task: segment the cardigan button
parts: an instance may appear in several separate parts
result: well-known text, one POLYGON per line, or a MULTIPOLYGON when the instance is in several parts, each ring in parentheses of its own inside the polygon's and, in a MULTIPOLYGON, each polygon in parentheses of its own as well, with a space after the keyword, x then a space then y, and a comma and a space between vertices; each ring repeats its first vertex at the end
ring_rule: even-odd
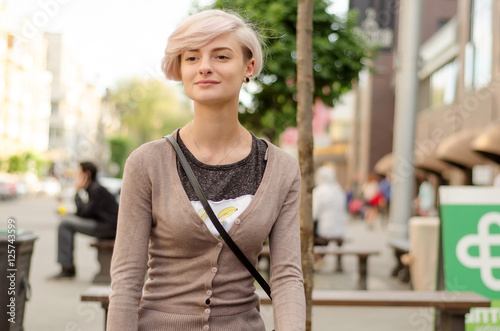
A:
POLYGON ((239 225, 241 222, 241 220, 240 219, 236 219, 235 222, 235 224, 239 225))
POLYGON ((204 325, 203 328, 203 330, 209 330, 209 325, 204 325))
POLYGON ((216 273, 217 272, 217 268, 216 267, 212 267, 211 271, 214 273, 216 273))
POLYGON ((205 308, 205 314, 209 315, 211 311, 211 310, 207 308, 206 310, 205 308))

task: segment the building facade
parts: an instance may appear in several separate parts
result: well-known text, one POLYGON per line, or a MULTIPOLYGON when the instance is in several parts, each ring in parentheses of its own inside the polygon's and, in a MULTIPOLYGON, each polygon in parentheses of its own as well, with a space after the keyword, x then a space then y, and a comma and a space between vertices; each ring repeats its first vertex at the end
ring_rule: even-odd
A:
POLYGON ((96 152, 100 147, 101 142, 97 139, 100 135, 98 131, 101 117, 101 97, 96 88, 86 83, 80 66, 72 60, 72 56, 66 45, 64 35, 53 33, 44 33, 45 37, 48 42, 47 67, 53 76, 51 100, 51 108, 49 142, 49 153, 55 162, 63 162, 69 165, 83 159, 96 159, 96 152))
POLYGON ((455 18, 435 34, 421 48, 420 52, 423 64, 419 72, 420 87, 419 108, 417 115, 415 143, 415 165, 437 176, 436 180, 448 182, 453 185, 465 184, 486 185, 493 185, 493 179, 500 171, 500 22, 494 18, 500 15, 500 2, 493 0, 457 0, 458 8, 455 18))
MULTIPOLYGON (((372 43, 379 45, 380 52, 370 65, 371 68, 362 72, 356 89, 357 95, 354 107, 353 146, 348 167, 350 172, 349 177, 352 182, 364 182, 369 172, 376 172, 377 162, 381 161, 385 164, 391 164, 381 159, 392 152, 395 103, 395 72, 397 68, 397 44, 399 24, 399 0, 386 0, 382 1, 368 0, 350 0, 350 8, 360 10, 360 28, 372 39, 372 43)), ((448 21, 456 15, 457 9, 457 2, 453 0, 422 0, 421 44, 427 40, 448 21)))
POLYGON ((64 167, 74 168, 77 163, 84 159, 93 160, 104 169, 110 157, 108 145, 106 140, 110 131, 117 130, 116 114, 113 103, 107 98, 103 101, 102 93, 84 79, 81 66, 75 62, 62 34, 54 33, 39 33, 27 35, 23 27, 23 19, 9 10, 6 2, 0 6, 0 146, 0 161, 5 161, 11 156, 36 152, 49 162, 59 163, 64 167))
POLYGON ((28 152, 42 152, 47 150, 49 143, 50 96, 52 75, 46 67, 47 41, 41 36, 31 39, 27 39, 22 36, 20 20, 10 13, 5 4, 0 9, 0 138, 1 142, 0 159, 4 160, 13 155, 28 152))

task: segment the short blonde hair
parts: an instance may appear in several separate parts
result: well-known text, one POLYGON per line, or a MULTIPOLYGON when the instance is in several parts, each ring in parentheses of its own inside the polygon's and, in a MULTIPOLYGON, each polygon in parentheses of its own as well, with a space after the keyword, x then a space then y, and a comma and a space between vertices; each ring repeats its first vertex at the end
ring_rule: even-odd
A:
POLYGON ((220 10, 212 9, 206 10, 190 16, 183 21, 169 37, 162 62, 162 69, 167 79, 178 81, 182 80, 180 68, 180 57, 182 53, 188 49, 197 48, 201 47, 224 33, 233 33, 236 38, 244 48, 244 56, 246 60, 254 58, 255 64, 253 75, 257 76, 263 68, 263 56, 260 36, 252 27, 236 14, 220 10))

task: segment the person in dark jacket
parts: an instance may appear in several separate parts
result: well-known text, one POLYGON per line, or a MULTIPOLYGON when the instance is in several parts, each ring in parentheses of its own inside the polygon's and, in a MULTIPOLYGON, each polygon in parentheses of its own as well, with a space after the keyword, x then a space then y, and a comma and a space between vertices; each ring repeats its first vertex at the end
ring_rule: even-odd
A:
POLYGON ((118 209, 118 205, 115 198, 107 189, 100 185, 96 178, 97 172, 97 167, 91 162, 86 161, 80 163, 75 184, 76 194, 75 193, 76 214, 71 214, 63 215, 58 228, 58 262, 61 266, 61 272, 50 278, 55 279, 66 279, 75 277, 76 271, 73 259, 74 241, 74 237, 75 233, 81 233, 90 236, 102 239, 111 239, 115 238, 116 232, 118 209))

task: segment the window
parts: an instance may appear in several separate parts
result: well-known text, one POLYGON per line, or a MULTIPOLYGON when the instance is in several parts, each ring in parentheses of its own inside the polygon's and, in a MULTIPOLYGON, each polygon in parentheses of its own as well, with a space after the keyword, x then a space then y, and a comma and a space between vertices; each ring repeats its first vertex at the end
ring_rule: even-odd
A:
POLYGON ((52 102, 51 105, 51 115, 55 116, 59 114, 59 103, 55 102, 52 102))
POLYGON ((492 0, 473 0, 471 8, 471 19, 470 42, 466 50, 466 57, 465 61, 466 67, 465 84, 466 88, 473 88, 478 89, 487 85, 491 82, 492 58, 492 17, 493 7, 492 0))
POLYGON ((430 77, 430 107, 446 104, 450 104, 454 102, 455 98, 456 87, 457 73, 457 65, 456 61, 454 61, 445 65, 433 73, 430 77))

